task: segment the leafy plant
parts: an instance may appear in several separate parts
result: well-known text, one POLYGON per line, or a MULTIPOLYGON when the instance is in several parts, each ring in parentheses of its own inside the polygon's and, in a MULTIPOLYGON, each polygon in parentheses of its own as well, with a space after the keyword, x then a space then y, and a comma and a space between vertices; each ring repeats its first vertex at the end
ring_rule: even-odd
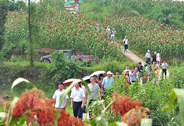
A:
POLYGON ((52 53, 52 60, 51 67, 50 65, 45 74, 51 76, 52 84, 56 84, 58 82, 62 80, 65 80, 71 78, 76 78, 79 72, 81 72, 80 64, 79 64, 73 60, 71 59, 72 60, 67 59, 66 53, 65 55, 62 51, 60 51, 52 53))

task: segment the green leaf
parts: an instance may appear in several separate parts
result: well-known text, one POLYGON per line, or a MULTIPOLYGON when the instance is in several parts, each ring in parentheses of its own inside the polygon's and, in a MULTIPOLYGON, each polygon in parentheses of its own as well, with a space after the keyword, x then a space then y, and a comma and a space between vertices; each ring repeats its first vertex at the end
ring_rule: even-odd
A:
POLYGON ((0 112, 0 122, 3 122, 4 119, 7 115, 8 114, 4 112, 0 112))
POLYGON ((177 98, 177 99, 179 106, 179 110, 182 117, 183 122, 184 120, 184 89, 180 89, 174 88, 172 90, 171 88, 170 94, 169 109, 170 110, 172 110, 173 105, 176 98, 177 98))
POLYGON ((90 121, 82 121, 85 123, 91 124, 93 126, 98 126, 96 125, 100 124, 100 126, 108 126, 108 124, 105 118, 100 117, 96 117, 96 118, 90 121))
POLYGON ((102 101, 96 101, 91 104, 90 107, 93 107, 101 105, 104 101, 105 100, 100 100, 102 101))
POLYGON ((22 82, 30 83, 34 88, 36 86, 34 85, 29 81, 27 79, 21 78, 19 78, 15 80, 12 85, 11 90, 12 92, 13 90, 13 88, 17 85, 22 82))
POLYGON ((7 125, 10 125, 12 120, 12 116, 11 115, 12 109, 15 104, 18 100, 20 98, 17 97, 16 96, 10 104, 9 111, 8 112, 8 116, 7 125))
POLYGON ((7 124, 3 123, 0 123, 0 126, 5 126, 7 124))
POLYGON ((113 122, 108 125, 110 126, 127 126, 127 124, 122 122, 113 122))
POLYGON ((101 126, 108 126, 108 124, 105 118, 101 118, 101 126))
POLYGON ((25 114, 20 117, 19 118, 19 125, 21 125, 25 124, 25 119, 26 115, 25 114))
POLYGON ((152 126, 152 119, 142 119, 141 122, 141 126, 152 126))
POLYGON ((55 120, 58 120, 60 117, 60 111, 57 111, 56 113, 55 120))

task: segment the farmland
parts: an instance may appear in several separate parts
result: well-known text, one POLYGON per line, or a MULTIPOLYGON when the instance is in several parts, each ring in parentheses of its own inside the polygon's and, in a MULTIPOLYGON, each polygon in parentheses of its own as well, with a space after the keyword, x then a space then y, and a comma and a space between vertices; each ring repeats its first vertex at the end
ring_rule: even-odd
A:
MULTIPOLYGON (((125 35, 128 36, 130 49, 143 55, 150 49, 151 53, 161 51, 161 56, 163 59, 183 59, 184 47, 184 34, 182 18, 182 11, 183 3, 163 1, 156 2, 148 0, 143 1, 123 0, 106 0, 105 2, 92 0, 85 3, 79 4, 81 12, 77 15, 67 12, 63 7, 63 1, 55 0, 44 0, 41 4, 31 3, 31 11, 32 43, 34 58, 34 66, 30 66, 29 61, 30 57, 29 53, 31 44, 28 40, 29 29, 28 26, 28 14, 25 6, 18 10, 9 10, 6 23, 4 25, 5 30, 4 35, 5 41, 0 54, 1 63, 0 68, 0 92, 10 96, 9 101, 0 106, 0 125, 24 125, 28 123, 31 125, 57 125, 61 126, 70 125, 102 125, 106 126, 125 125, 131 126, 136 123, 140 125, 142 119, 150 119, 153 126, 164 125, 178 126, 182 125, 184 120, 183 107, 183 89, 184 87, 183 60, 178 61, 172 60, 168 62, 170 74, 169 78, 164 78, 163 76, 157 77, 153 69, 153 78, 149 81, 146 80, 146 73, 142 74, 144 82, 139 84, 138 79, 130 85, 126 84, 123 71, 128 63, 130 69, 138 64, 130 62, 122 53, 123 39, 125 35), (72 110, 69 102, 66 107, 66 111, 62 110, 58 111, 52 106, 54 102, 52 98, 54 92, 57 88, 56 84, 61 81, 71 78, 81 78, 99 70, 110 71, 114 73, 118 69, 122 74, 120 79, 114 78, 114 87, 107 92, 107 97, 103 100, 97 97, 97 102, 92 105, 93 113, 92 120, 84 120, 83 122, 72 116, 72 110), (64 49, 74 49, 86 54, 91 54, 95 56, 95 62, 86 66, 65 58, 65 55, 61 52, 52 52, 53 63, 47 64, 38 62, 41 51, 40 50, 44 48, 49 50, 64 49), (107 26, 116 30, 115 41, 111 40, 106 31, 107 26), (163 7, 162 12, 170 12, 166 17, 157 15, 157 10, 152 12, 151 9, 163 7), (170 19, 169 17, 174 14, 178 16, 170 19), (171 11, 165 6, 172 7, 171 11), (21 79, 20 76, 29 80, 21 79), (2 119, 3 115, 7 117, 2 119), (20 79, 14 82, 18 78, 20 79)), ((66 90, 64 94, 70 95, 70 91, 73 85, 79 81, 79 79, 69 87, 65 87, 66 90)), ((83 84, 88 87, 86 83, 83 84)))

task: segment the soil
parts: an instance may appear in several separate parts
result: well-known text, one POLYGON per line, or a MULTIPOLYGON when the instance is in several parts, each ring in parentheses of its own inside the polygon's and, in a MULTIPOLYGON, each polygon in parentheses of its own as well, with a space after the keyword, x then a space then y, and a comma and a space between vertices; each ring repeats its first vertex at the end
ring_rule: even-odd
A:
POLYGON ((3 94, 0 93, 0 105, 2 105, 2 103, 6 101, 3 97, 4 97, 3 94))
POLYGON ((40 51, 46 53, 50 53, 56 51, 56 49, 46 48, 41 48, 40 51))

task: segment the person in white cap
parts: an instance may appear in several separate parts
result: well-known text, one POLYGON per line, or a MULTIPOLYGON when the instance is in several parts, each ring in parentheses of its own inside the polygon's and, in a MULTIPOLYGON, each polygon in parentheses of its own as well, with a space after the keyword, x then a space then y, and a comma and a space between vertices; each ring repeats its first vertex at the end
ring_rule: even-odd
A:
POLYGON ((75 7, 76 12, 76 16, 79 12, 79 7, 77 3, 75 7))
POLYGON ((150 63, 151 53, 150 55, 150 51, 149 49, 145 56, 146 58, 146 62, 147 60, 149 64, 150 63))
POLYGON ((126 52, 128 48, 128 40, 126 35, 123 41, 124 43, 124 48, 126 52))
POLYGON ((113 73, 110 72, 112 71, 108 71, 107 73, 107 77, 104 78, 102 82, 103 88, 103 92, 105 96, 105 90, 111 88, 112 88, 112 86, 114 83, 114 79, 111 77, 113 73))
POLYGON ((161 52, 159 50, 159 54, 158 52, 156 56, 156 62, 157 60, 160 64, 161 60, 161 52))
POLYGON ((153 69, 154 71, 156 64, 156 52, 154 52, 154 55, 152 57, 153 69))
POLYGON ((110 27, 108 26, 106 30, 108 38, 110 35, 110 27))

